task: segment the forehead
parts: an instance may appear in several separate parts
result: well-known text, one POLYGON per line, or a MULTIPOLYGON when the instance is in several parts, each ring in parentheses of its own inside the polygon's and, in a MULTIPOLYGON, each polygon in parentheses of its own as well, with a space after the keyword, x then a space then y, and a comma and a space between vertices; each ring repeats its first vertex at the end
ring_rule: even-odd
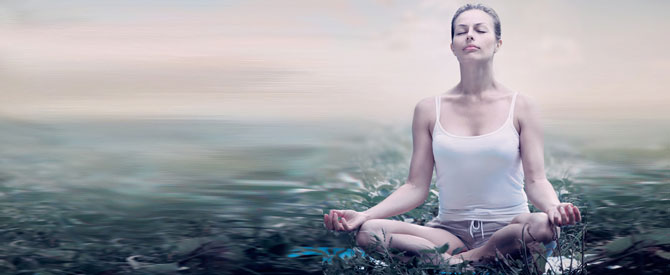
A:
POLYGON ((464 12, 459 15, 456 19, 454 23, 455 27, 462 27, 475 25, 479 24, 482 26, 486 26, 490 27, 493 26, 493 19, 490 15, 485 12, 478 9, 472 9, 464 12))

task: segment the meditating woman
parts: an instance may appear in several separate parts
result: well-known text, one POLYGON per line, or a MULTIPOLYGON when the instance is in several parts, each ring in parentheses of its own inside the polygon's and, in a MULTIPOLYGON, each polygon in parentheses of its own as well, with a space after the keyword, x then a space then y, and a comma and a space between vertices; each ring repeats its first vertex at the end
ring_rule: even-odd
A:
POLYGON ((535 105, 527 96, 511 90, 495 80, 493 73, 493 58, 502 45, 500 20, 494 10, 485 6, 469 4, 457 9, 451 24, 451 50, 460 63, 460 83, 439 96, 422 99, 416 105, 412 124, 413 150, 407 182, 378 204, 363 212, 348 210, 333 210, 323 216, 325 225, 328 229, 339 231, 359 230, 356 236, 357 244, 364 248, 375 242, 375 235, 382 241, 381 245, 389 247, 416 253, 449 244, 448 250, 441 256, 452 264, 465 260, 478 262, 501 253, 513 253, 521 248, 519 240, 536 244, 548 244, 559 236, 560 226, 577 223, 581 218, 578 208, 569 203, 561 203, 546 176, 544 168, 543 136, 535 105), (436 171, 436 186, 439 192, 439 215, 424 226, 384 218, 407 212, 422 204, 428 196, 434 167, 436 171), (530 213, 527 200, 542 212, 530 213))

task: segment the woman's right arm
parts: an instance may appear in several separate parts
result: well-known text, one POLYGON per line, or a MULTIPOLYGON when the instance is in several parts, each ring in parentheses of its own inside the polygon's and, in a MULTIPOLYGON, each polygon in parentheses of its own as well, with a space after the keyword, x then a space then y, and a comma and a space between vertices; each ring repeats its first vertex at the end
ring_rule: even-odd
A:
POLYGON ((412 125, 413 147, 413 151, 411 159, 409 175, 407 181, 380 203, 373 207, 363 212, 357 212, 349 210, 331 210, 329 214, 325 214, 324 221, 328 229, 341 230, 354 230, 363 223, 368 220, 373 219, 385 218, 401 214, 416 208, 424 202, 428 196, 434 167, 434 161, 432 151, 432 138, 429 129, 430 129, 431 119, 434 115, 434 104, 432 98, 429 97, 418 102, 414 110, 412 125), (337 217, 343 217, 342 222, 337 217))
POLYGON ((430 110, 434 109, 434 102, 430 97, 422 100, 415 106, 412 125, 413 149, 410 165, 409 175, 407 181, 384 200, 375 206, 363 212, 370 219, 385 218, 405 213, 415 208, 424 203, 429 193, 434 165, 434 161, 432 151, 432 138, 430 134, 431 114, 430 110))

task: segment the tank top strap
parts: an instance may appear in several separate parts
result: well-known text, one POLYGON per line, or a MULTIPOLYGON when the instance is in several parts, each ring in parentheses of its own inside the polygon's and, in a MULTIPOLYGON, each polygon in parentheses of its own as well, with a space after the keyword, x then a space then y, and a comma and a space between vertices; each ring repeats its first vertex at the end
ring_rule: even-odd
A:
POLYGON ((439 95, 435 97, 436 109, 436 121, 435 125, 437 125, 439 122, 440 117, 441 101, 441 96, 439 95))
POLYGON ((511 106, 508 114, 508 118, 506 118, 510 121, 512 121, 514 112, 516 99, 518 94, 518 92, 514 92, 511 103, 511 106))

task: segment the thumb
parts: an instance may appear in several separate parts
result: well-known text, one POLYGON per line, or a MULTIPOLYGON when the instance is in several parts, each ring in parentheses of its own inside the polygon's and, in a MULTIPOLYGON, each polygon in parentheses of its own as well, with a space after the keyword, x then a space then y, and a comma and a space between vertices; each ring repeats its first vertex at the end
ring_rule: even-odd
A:
POLYGON ((341 218, 341 222, 343 225, 344 229, 348 231, 351 230, 351 226, 347 220, 343 217, 341 218))
POLYGON ((557 211, 552 211, 552 214, 551 219, 552 223, 556 226, 561 226, 562 222, 561 214, 557 211))
POLYGON ((554 211, 550 211, 546 214, 548 214, 548 218, 551 224, 553 225, 557 225, 555 219, 555 213, 554 211))

